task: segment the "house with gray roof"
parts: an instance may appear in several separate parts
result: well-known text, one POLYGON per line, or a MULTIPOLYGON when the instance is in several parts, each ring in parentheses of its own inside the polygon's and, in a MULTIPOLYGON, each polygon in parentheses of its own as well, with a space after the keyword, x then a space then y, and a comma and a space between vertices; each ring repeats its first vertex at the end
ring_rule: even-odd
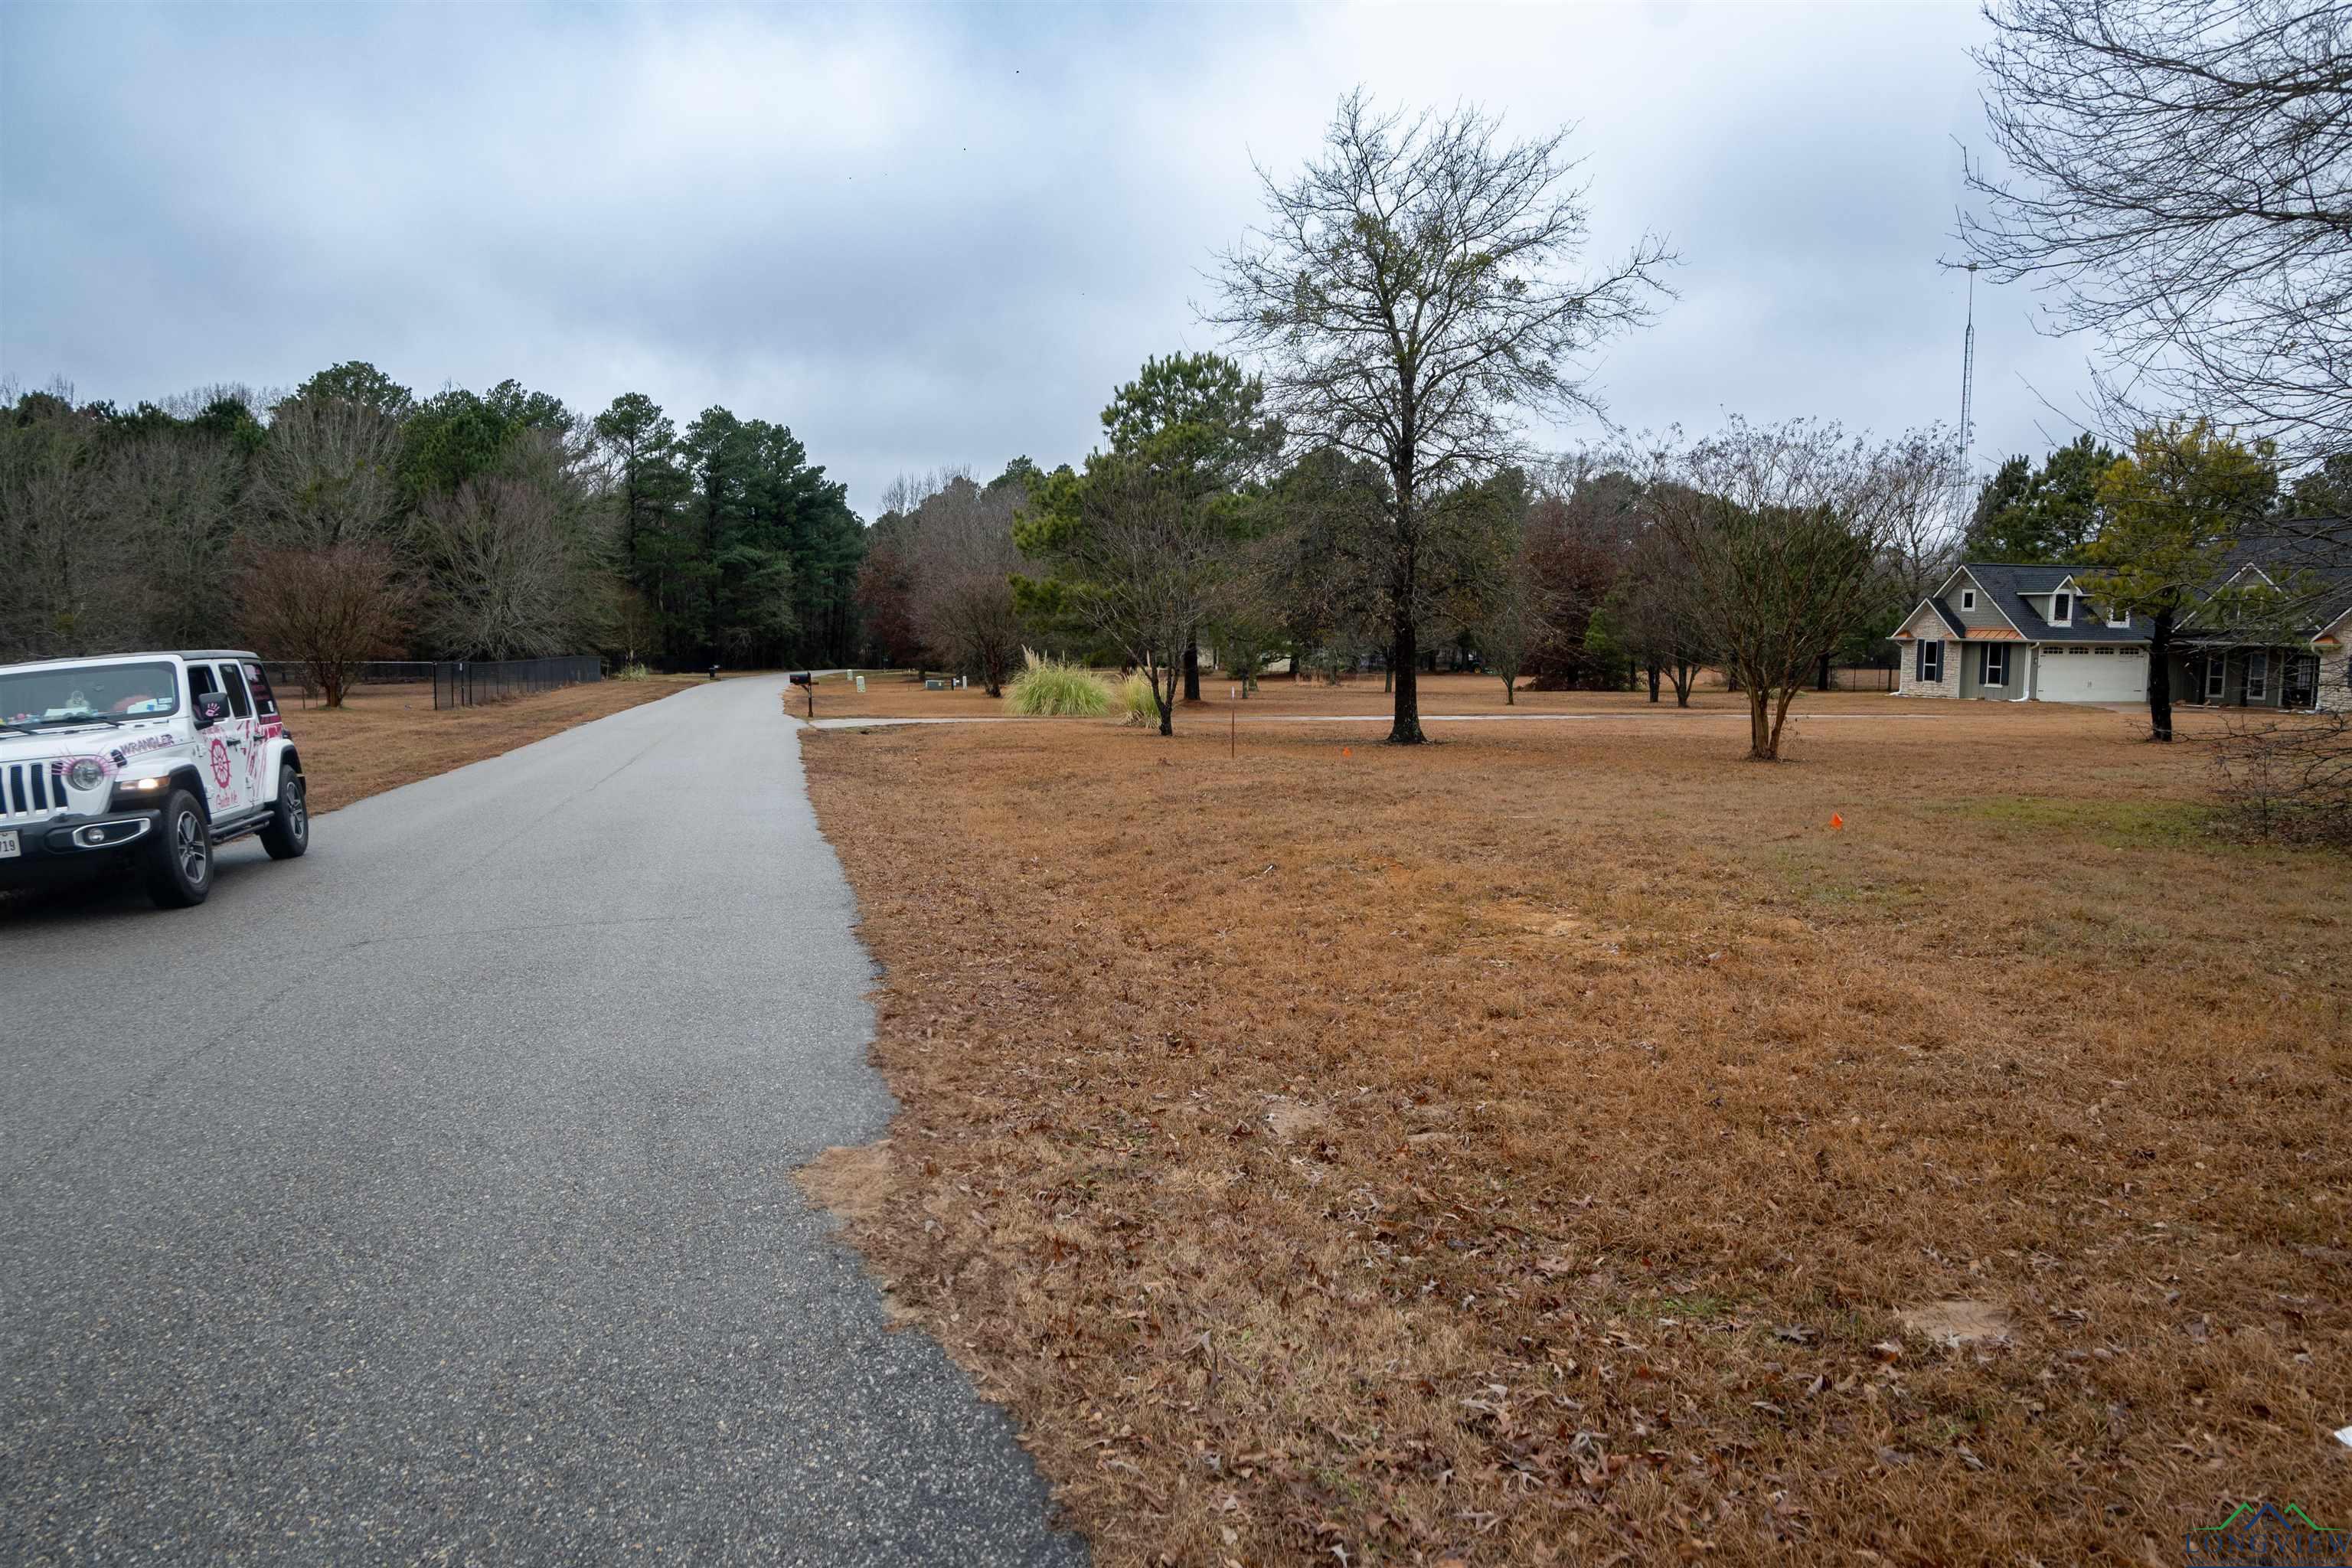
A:
MULTIPOLYGON (((1894 635, 1901 656, 1899 695, 1924 697, 2126 705, 2147 700, 2151 624, 2143 616, 2116 614, 2100 605, 2088 570, 2057 565, 1970 563, 1959 566, 1906 617, 1894 635)), ((2342 552, 2274 539, 2241 547, 2225 582, 2233 587, 2273 586, 2281 609, 2256 631, 2191 614, 2175 629, 2169 654, 2170 689, 2176 704, 2303 710, 2352 710, 2352 563, 2342 552)))

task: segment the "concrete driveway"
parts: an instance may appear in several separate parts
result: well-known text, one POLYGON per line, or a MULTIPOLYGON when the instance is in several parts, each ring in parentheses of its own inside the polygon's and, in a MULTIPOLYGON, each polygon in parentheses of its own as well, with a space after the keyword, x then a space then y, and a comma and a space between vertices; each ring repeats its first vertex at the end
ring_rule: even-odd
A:
POLYGON ((776 679, 700 687, 320 818, 306 859, 275 865, 250 841, 225 851, 207 905, 164 915, 131 892, 75 893, 0 914, 0 1562, 1079 1563, 1083 1548, 1047 1529, 1047 1495, 1005 1420, 919 1332, 887 1333, 880 1299, 790 1178, 820 1148, 876 1137, 893 1106, 866 1059, 871 965, 853 935, 854 902, 809 806, 776 679))

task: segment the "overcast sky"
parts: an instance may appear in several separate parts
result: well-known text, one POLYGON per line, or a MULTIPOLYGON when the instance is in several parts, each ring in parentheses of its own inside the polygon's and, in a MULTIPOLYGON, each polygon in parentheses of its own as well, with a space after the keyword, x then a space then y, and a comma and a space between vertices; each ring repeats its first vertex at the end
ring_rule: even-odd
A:
MULTIPOLYGON (((1599 391, 1627 427, 1815 414, 1885 430, 1958 416, 1964 281, 1946 270, 1965 145, 1983 142, 1970 48, 1986 30, 1972 5, 1659 5, 1561 9, 1171 7, 528 9, 487 5, 57 5, 0 4, 0 378, 127 403, 224 380, 285 387, 334 361, 365 358, 421 392, 517 378, 591 413, 631 389, 651 394, 682 424, 711 403, 790 425, 867 515, 893 473, 958 464, 991 473, 1018 452, 1049 466, 1084 455, 1108 393, 1150 353, 1220 346, 1194 317, 1216 249, 1235 241, 1261 210, 1251 160, 1287 173, 1313 153, 1340 93, 1359 83, 1398 106, 1480 102, 1528 134, 1571 121, 1591 180, 1596 255, 1661 232, 1685 258, 1660 323, 1612 345, 1597 364, 1599 391)), ((1978 462, 2073 433, 2060 416, 2084 382, 2081 347, 2036 336, 2028 295, 1978 296, 1978 462)), ((1591 426, 1540 433, 1559 447, 1598 437, 1591 426)))

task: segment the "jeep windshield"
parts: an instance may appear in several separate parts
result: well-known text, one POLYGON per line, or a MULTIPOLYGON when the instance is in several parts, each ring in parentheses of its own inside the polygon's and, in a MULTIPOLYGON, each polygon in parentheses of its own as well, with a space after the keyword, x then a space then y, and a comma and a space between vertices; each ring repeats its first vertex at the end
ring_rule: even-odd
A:
POLYGON ((164 716, 178 712, 180 701, 175 668, 165 661, 45 667, 0 672, 0 726, 21 731, 53 726, 98 723, 118 724, 130 719, 164 716))

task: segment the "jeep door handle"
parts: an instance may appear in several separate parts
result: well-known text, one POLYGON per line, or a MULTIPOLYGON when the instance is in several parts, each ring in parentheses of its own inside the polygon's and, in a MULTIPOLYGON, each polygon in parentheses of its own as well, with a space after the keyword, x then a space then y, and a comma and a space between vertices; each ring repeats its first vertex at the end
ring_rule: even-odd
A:
POLYGON ((243 740, 232 737, 226 740, 227 745, 233 747, 240 747, 245 743, 243 740))

